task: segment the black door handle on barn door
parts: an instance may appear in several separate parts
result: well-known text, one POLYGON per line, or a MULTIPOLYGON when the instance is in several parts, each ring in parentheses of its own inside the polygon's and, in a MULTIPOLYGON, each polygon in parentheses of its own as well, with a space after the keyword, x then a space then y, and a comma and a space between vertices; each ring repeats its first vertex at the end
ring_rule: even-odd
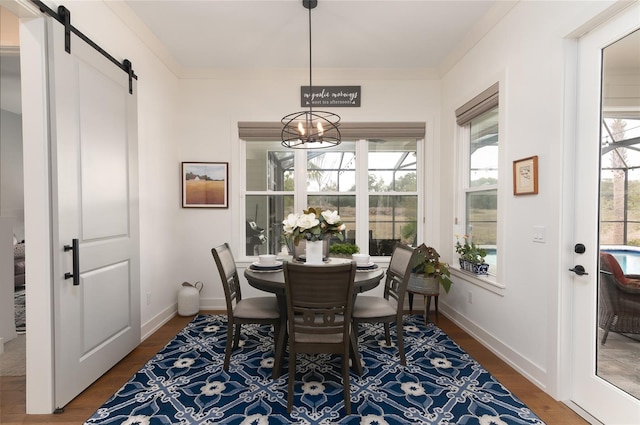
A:
POLYGON ((79 240, 75 237, 72 241, 72 245, 64 245, 64 251, 66 252, 71 250, 73 253, 72 259, 73 263, 72 268, 73 268, 72 273, 68 272, 64 274, 65 279, 73 278, 73 285, 77 287, 80 283, 79 260, 79 240))
POLYGON ((572 268, 568 270, 571 271, 580 276, 584 275, 588 275, 588 274, 585 270, 585 268, 581 265, 576 265, 572 268))

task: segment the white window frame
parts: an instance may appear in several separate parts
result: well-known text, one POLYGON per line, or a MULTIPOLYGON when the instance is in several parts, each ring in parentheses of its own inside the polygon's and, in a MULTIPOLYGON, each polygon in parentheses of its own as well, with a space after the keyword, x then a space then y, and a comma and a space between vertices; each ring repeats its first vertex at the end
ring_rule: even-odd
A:
POLYGON ((457 159, 458 168, 456 185, 457 191, 455 210, 454 234, 461 237, 467 233, 466 224, 467 220, 466 213, 466 197, 468 193, 479 192, 493 189, 497 190, 497 205, 496 242, 498 262, 497 268, 489 269, 489 275, 483 276, 477 276, 471 273, 463 271, 456 267, 459 256, 455 251, 455 245, 451 253, 456 263, 451 269, 453 275, 463 280, 503 296, 506 288, 500 277, 504 275, 504 247, 503 238, 505 197, 507 186, 511 184, 510 175, 505 159, 506 148, 504 143, 506 130, 504 86, 502 78, 499 82, 498 101, 498 184, 475 187, 470 187, 469 183, 470 163, 470 123, 457 126, 456 139, 454 154, 457 159))
MULTIPOLYGON (((361 247, 368 247, 369 242, 368 237, 368 205, 370 193, 368 189, 368 139, 351 140, 356 144, 356 235, 356 244, 361 247)), ((245 168, 247 152, 247 140, 239 139, 239 147, 237 151, 237 163, 243 166, 234 168, 232 181, 238 181, 238 200, 236 204, 239 214, 233 214, 233 229, 232 240, 236 241, 237 247, 244 247, 246 236, 246 228, 243 223, 246 216, 246 195, 280 194, 284 192, 246 191, 246 177, 245 168)), ((416 140, 416 173, 418 174, 416 192, 386 192, 382 194, 395 195, 417 195, 417 242, 421 244, 424 227, 424 205, 426 197, 423 190, 424 175, 425 171, 423 163, 425 138, 409 137, 416 140)), ((294 195, 294 205, 295 211, 300 212, 308 207, 307 203, 306 172, 306 167, 297 165, 294 169, 294 191, 285 193, 294 195)), ((297 148, 294 152, 294 160, 296 164, 306 164, 306 150, 297 148)), ((255 256, 247 256, 244 249, 240 249, 236 254, 239 262, 251 262, 255 260, 255 256)), ((383 264, 388 263, 390 256, 372 256, 372 261, 383 264)), ((329 195, 347 195, 341 191, 340 193, 325 193, 329 195)))

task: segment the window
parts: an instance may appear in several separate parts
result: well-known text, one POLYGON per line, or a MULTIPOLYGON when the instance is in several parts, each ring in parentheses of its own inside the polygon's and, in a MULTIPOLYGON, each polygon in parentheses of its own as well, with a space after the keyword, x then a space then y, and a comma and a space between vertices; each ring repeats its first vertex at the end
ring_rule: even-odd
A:
POLYGON ((498 84, 496 84, 456 111, 457 121, 462 128, 461 135, 462 146, 460 150, 462 154, 462 206, 459 219, 464 225, 463 233, 471 238, 473 242, 485 249, 488 255, 485 260, 490 266, 490 273, 495 275, 498 263, 498 212, 499 138, 499 129, 498 84))
MULTIPOLYGON (((416 246, 420 212, 418 153, 425 128, 423 124, 413 131, 421 137, 345 138, 345 135, 362 133, 368 136, 366 131, 340 127, 344 138, 340 145, 327 149, 305 150, 293 150, 282 147, 279 141, 269 141, 269 129, 263 129, 263 138, 255 133, 243 138, 245 166, 244 198, 245 202, 246 244, 245 255, 252 256, 267 253, 276 254, 290 248, 282 237, 282 220, 290 213, 298 213, 310 206, 338 211, 347 228, 344 235, 345 241, 358 244, 361 252, 376 256, 389 256, 397 241, 416 246)), ((340 243, 336 237, 329 243, 340 243)))

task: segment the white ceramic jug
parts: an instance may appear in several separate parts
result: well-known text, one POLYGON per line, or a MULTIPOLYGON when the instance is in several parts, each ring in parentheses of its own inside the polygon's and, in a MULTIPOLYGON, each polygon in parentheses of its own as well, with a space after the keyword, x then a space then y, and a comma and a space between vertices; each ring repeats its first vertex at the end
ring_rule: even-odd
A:
POLYGON ((199 281, 194 284, 187 282, 183 282, 178 294, 178 314, 181 316, 191 316, 197 314, 199 311, 199 296, 203 286, 202 282, 199 281))

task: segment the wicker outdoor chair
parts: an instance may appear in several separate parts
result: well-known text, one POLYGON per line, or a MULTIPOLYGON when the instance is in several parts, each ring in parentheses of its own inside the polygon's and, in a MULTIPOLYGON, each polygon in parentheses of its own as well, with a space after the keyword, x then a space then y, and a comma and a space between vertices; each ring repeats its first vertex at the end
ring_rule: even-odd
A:
POLYGON ((599 326, 605 331, 600 344, 605 344, 610 331, 618 333, 640 334, 640 275, 625 275, 616 258, 608 253, 600 252, 600 287, 599 310, 599 326))

